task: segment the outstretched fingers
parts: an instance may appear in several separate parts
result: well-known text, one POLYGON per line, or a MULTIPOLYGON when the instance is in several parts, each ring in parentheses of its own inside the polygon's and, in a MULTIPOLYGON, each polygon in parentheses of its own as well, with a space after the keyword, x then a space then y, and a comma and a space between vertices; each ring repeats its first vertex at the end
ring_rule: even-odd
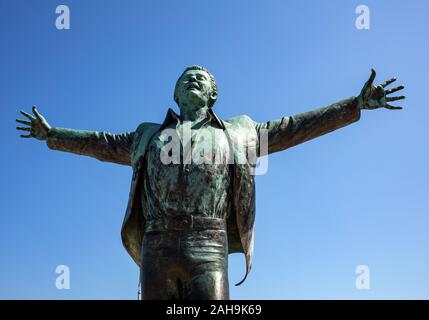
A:
POLYGON ((28 118, 30 120, 35 120, 35 117, 30 114, 26 112, 21 110, 20 113, 24 116, 28 118))
POLYGON ((404 86, 402 85, 399 86, 391 89, 389 89, 385 91, 386 95, 389 94, 393 93, 400 90, 404 89, 404 86))
POLYGON ((394 78, 390 78, 392 79, 387 80, 380 85, 383 87, 383 88, 392 83, 396 81, 398 79, 394 78))
POLYGON ((27 125, 29 125, 30 127, 31 123, 30 121, 29 121, 18 119, 16 119, 16 122, 27 125))
POLYGON ((403 108, 398 106, 393 106, 388 104, 384 107, 391 110, 399 110, 403 108))
POLYGON ((42 120, 43 119, 41 115, 38 111, 35 105, 34 107, 33 105, 32 110, 33 114, 35 115, 38 120, 42 120))
POLYGON ((24 131, 31 132, 31 128, 27 127, 16 127, 17 131, 18 130, 24 131))
POLYGON ((386 101, 391 102, 391 101, 395 101, 405 99, 405 96, 397 96, 393 97, 386 97, 386 101))
POLYGON ((365 85, 365 87, 367 87, 372 85, 374 80, 376 76, 376 71, 373 69, 371 69, 371 74, 368 80, 365 85))

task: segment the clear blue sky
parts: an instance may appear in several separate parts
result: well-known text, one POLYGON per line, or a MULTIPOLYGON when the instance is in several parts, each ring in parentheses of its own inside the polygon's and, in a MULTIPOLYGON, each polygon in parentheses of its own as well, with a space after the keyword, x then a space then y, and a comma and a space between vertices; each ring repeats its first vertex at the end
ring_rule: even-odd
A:
POLYGON ((195 1, 4 1, 0 3, 0 95, 2 148, 0 194, 0 298, 45 299, 136 299, 138 270, 121 245, 120 229, 127 202, 131 175, 131 168, 49 150, 43 142, 20 139, 15 129, 19 109, 30 110, 35 103, 53 126, 120 132, 134 130, 141 121, 161 122, 168 107, 175 107, 172 97, 175 81, 186 65, 199 64, 208 67, 216 77, 219 88, 219 98, 215 108, 221 119, 245 113, 257 121, 265 121, 323 106, 358 93, 373 67, 378 71, 376 83, 395 75, 406 87, 403 111, 376 110, 364 112, 358 123, 270 157, 268 174, 257 177, 257 206, 254 263, 251 274, 241 287, 232 286, 244 273, 244 257, 238 254, 230 256, 231 299, 292 299, 303 298, 320 299, 429 298, 428 116, 427 93, 429 45, 427 40, 429 3, 425 1, 195 1), (364 3, 371 9, 370 31, 355 29, 355 6, 364 3), (71 9, 71 30, 55 29, 55 7, 66 3, 71 9), (370 267, 371 290, 355 289, 355 267, 362 264, 370 267), (69 265, 71 272, 71 290, 57 290, 55 268, 61 264, 69 265))

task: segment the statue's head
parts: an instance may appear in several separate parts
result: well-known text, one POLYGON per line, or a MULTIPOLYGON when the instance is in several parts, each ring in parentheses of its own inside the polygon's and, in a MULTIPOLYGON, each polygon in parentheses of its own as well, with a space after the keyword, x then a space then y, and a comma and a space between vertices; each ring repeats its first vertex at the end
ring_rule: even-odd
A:
POLYGON ((206 106, 212 108, 217 98, 217 86, 213 76, 205 67, 194 65, 186 68, 179 78, 176 83, 174 94, 174 99, 180 108, 185 108, 189 110, 194 110, 206 106))

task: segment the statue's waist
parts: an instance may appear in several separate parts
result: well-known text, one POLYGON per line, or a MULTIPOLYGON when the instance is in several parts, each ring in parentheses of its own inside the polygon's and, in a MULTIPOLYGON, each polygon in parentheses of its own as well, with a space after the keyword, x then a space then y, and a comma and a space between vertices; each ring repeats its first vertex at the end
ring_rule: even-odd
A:
POLYGON ((180 215, 169 216, 161 218, 152 219, 146 222, 145 232, 158 231, 188 230, 226 230, 226 220, 222 218, 216 218, 203 216, 199 216, 188 214, 178 214, 180 215))

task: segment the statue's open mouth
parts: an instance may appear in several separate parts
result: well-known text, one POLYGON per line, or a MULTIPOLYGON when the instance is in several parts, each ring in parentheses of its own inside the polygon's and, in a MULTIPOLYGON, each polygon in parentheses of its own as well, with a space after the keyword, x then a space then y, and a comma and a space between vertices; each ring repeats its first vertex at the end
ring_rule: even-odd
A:
POLYGON ((196 84, 191 84, 187 86, 187 90, 195 89, 200 90, 199 86, 196 84))

